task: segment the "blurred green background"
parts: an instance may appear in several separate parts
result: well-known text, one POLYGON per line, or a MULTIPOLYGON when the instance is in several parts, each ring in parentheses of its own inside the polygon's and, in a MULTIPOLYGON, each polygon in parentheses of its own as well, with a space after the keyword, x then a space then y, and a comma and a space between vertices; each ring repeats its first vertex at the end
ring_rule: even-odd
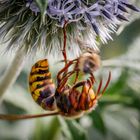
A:
MULTIPOLYGON (((119 28, 117 34, 112 35, 114 39, 113 41, 109 41, 108 44, 99 46, 101 47, 102 68, 99 72, 95 74, 96 78, 102 76, 105 82, 106 80, 109 69, 112 73, 112 79, 110 84, 106 92, 99 102, 97 108, 89 114, 84 116, 79 119, 73 120, 67 120, 60 116, 54 117, 49 117, 30 120, 18 121, 14 122, 8 121, 4 121, 0 120, 0 140, 94 140, 140 140, 140 20, 139 16, 134 15, 133 21, 127 25, 125 24, 119 28)), ((4 100, 0 107, 0 113, 5 114, 33 114, 44 113, 44 110, 39 107, 33 100, 29 92, 28 87, 28 77, 30 69, 32 65, 38 58, 36 56, 32 62, 30 57, 24 68, 21 73, 16 82, 7 92, 4 97, 4 100)), ((11 61, 12 53, 7 53, 0 56, 0 75, 2 75, 5 70, 7 66, 11 61)), ((57 66, 53 64, 50 60, 53 77, 55 77, 58 70, 57 66)))

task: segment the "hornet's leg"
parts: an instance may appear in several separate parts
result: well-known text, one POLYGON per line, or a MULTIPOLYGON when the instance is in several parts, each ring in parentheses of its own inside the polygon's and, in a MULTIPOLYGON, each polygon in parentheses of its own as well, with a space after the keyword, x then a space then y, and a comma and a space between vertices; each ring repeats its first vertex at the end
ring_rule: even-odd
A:
POLYGON ((73 84, 75 84, 77 82, 79 75, 79 71, 80 70, 76 71, 76 74, 75 79, 73 84))
POLYGON ((79 74, 79 69, 77 69, 78 67, 78 60, 77 58, 77 62, 76 62, 74 70, 76 70, 76 74, 75 79, 73 84, 75 84, 77 82, 79 74))
POLYGON ((75 59, 71 61, 68 62, 70 63, 66 63, 68 64, 58 72, 57 77, 57 81, 60 82, 61 80, 61 78, 62 80, 64 76, 64 72, 66 74, 65 72, 67 72, 69 68, 72 64, 74 64, 75 61, 77 61, 77 59, 75 59), (62 75, 63 72, 63 77, 62 75))
POLYGON ((61 80, 58 87, 58 91, 61 92, 61 91, 66 84, 68 79, 68 77, 69 77, 76 72, 74 71, 67 73, 67 75, 62 79, 61 80))
POLYGON ((57 77, 57 82, 59 83, 63 77, 60 75, 64 72, 67 71, 69 67, 73 64, 73 61, 70 61, 67 65, 58 72, 57 77))
POLYGON ((96 98, 99 99, 100 99, 100 98, 104 93, 108 86, 111 79, 111 72, 109 72, 108 80, 107 80, 106 84, 103 89, 101 93, 102 82, 102 78, 100 81, 100 85, 99 83, 98 89, 96 94, 96 98))
POLYGON ((69 98, 72 105, 75 110, 82 110, 80 109, 79 108, 79 101, 80 103, 79 99, 80 101, 81 92, 76 88, 81 87, 82 87, 82 90, 84 85, 85 85, 86 81, 82 81, 77 83, 71 88, 69 96, 69 98))
POLYGON ((93 92, 92 85, 91 85, 92 83, 89 78, 88 80, 77 83, 73 88, 77 88, 81 86, 82 86, 82 91, 79 97, 78 105, 78 109, 81 110, 87 110, 91 108, 93 104, 93 101, 92 101, 95 97, 94 90, 93 92))
POLYGON ((67 61, 66 48, 66 42, 67 38, 66 33, 66 27, 67 23, 66 20, 63 28, 64 41, 63 44, 63 48, 62 52, 64 59, 65 65, 66 67, 67 61))
MULTIPOLYGON (((91 78, 90 76, 88 80, 89 84, 89 90, 93 87, 93 85, 95 82, 95 78, 93 74, 91 74, 91 78)), ((87 92, 89 93, 89 91, 87 92)))

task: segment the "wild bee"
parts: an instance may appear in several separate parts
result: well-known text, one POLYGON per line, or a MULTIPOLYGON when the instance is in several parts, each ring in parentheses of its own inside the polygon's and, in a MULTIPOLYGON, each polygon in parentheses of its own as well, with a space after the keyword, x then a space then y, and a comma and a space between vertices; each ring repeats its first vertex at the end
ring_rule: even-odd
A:
POLYGON ((97 53, 93 52, 87 52, 83 54, 79 57, 78 61, 78 65, 77 63, 79 69, 81 69, 79 70, 85 73, 85 74, 89 73, 93 73, 95 71, 99 68, 101 64, 100 57, 97 53))
MULTIPOLYGON (((90 66, 87 73, 90 73, 89 79, 88 77, 87 80, 79 81, 76 76, 76 82, 71 85, 68 83, 68 79, 76 73, 84 69, 84 65, 79 68, 75 67, 78 66, 80 61, 79 60, 84 56, 81 56, 77 59, 75 59, 70 61, 58 72, 57 77, 57 84, 55 85, 51 77, 51 72, 50 74, 49 69, 48 60, 46 59, 41 60, 35 63, 32 67, 29 77, 29 85, 31 94, 36 103, 41 106, 43 109, 53 111, 48 114, 30 115, 4 115, 0 114, 0 119, 13 120, 24 119, 41 117, 51 115, 60 115, 71 118, 73 117, 75 118, 79 117, 85 113, 90 111, 94 109, 96 106, 98 101, 105 91, 110 81, 111 77, 111 73, 109 72, 108 80, 107 81, 102 91, 101 92, 102 82, 102 78, 100 81, 97 91, 93 91, 93 86, 95 82, 95 80, 94 76, 92 72, 97 69, 90 69, 90 66), (69 70, 72 65, 74 69, 70 70, 69 70)), ((85 57, 84 62, 86 63, 88 57, 85 57)), ((96 62, 94 62, 95 64, 94 65, 96 66, 96 62)))
POLYGON ((80 55, 80 58, 79 56, 77 64, 76 68, 77 66, 80 70, 81 71, 85 74, 93 73, 95 71, 100 67, 101 63, 99 52, 99 51, 100 50, 96 49, 90 47, 89 48, 90 44, 88 44, 80 39, 81 38, 76 38, 76 41, 79 46, 80 47, 82 51, 82 55, 80 55))
POLYGON ((89 50, 91 51, 87 51, 79 56, 78 58, 73 60, 72 63, 74 66, 73 72, 74 70, 76 74, 75 82, 74 82, 75 84, 78 79, 79 72, 82 72, 85 76, 85 74, 89 74, 93 76, 91 77, 94 77, 93 73, 98 69, 100 68, 101 62, 99 54, 97 52, 93 51, 89 50))

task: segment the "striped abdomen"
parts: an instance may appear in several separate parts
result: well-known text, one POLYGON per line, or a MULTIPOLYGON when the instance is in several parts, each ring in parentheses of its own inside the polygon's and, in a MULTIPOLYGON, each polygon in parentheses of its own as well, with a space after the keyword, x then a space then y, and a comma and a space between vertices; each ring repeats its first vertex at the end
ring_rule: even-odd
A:
POLYGON ((49 67, 48 60, 46 59, 42 59, 44 60, 41 60, 35 63, 32 68, 30 73, 29 80, 29 85, 31 93, 32 96, 35 101, 43 108, 47 110, 52 110, 56 109, 55 102, 54 93, 55 95, 55 86, 51 78, 51 73, 49 71, 49 67))

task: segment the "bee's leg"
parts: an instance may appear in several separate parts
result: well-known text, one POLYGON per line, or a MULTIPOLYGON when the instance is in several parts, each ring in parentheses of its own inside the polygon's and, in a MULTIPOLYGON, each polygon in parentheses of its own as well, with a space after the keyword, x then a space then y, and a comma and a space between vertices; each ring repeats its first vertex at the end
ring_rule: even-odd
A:
POLYGON ((98 89, 96 93, 96 98, 99 99, 104 93, 108 86, 111 79, 111 72, 109 72, 108 80, 107 80, 106 84, 103 89, 101 93, 100 91, 102 86, 102 78, 100 81, 100 85, 99 83, 98 89))

